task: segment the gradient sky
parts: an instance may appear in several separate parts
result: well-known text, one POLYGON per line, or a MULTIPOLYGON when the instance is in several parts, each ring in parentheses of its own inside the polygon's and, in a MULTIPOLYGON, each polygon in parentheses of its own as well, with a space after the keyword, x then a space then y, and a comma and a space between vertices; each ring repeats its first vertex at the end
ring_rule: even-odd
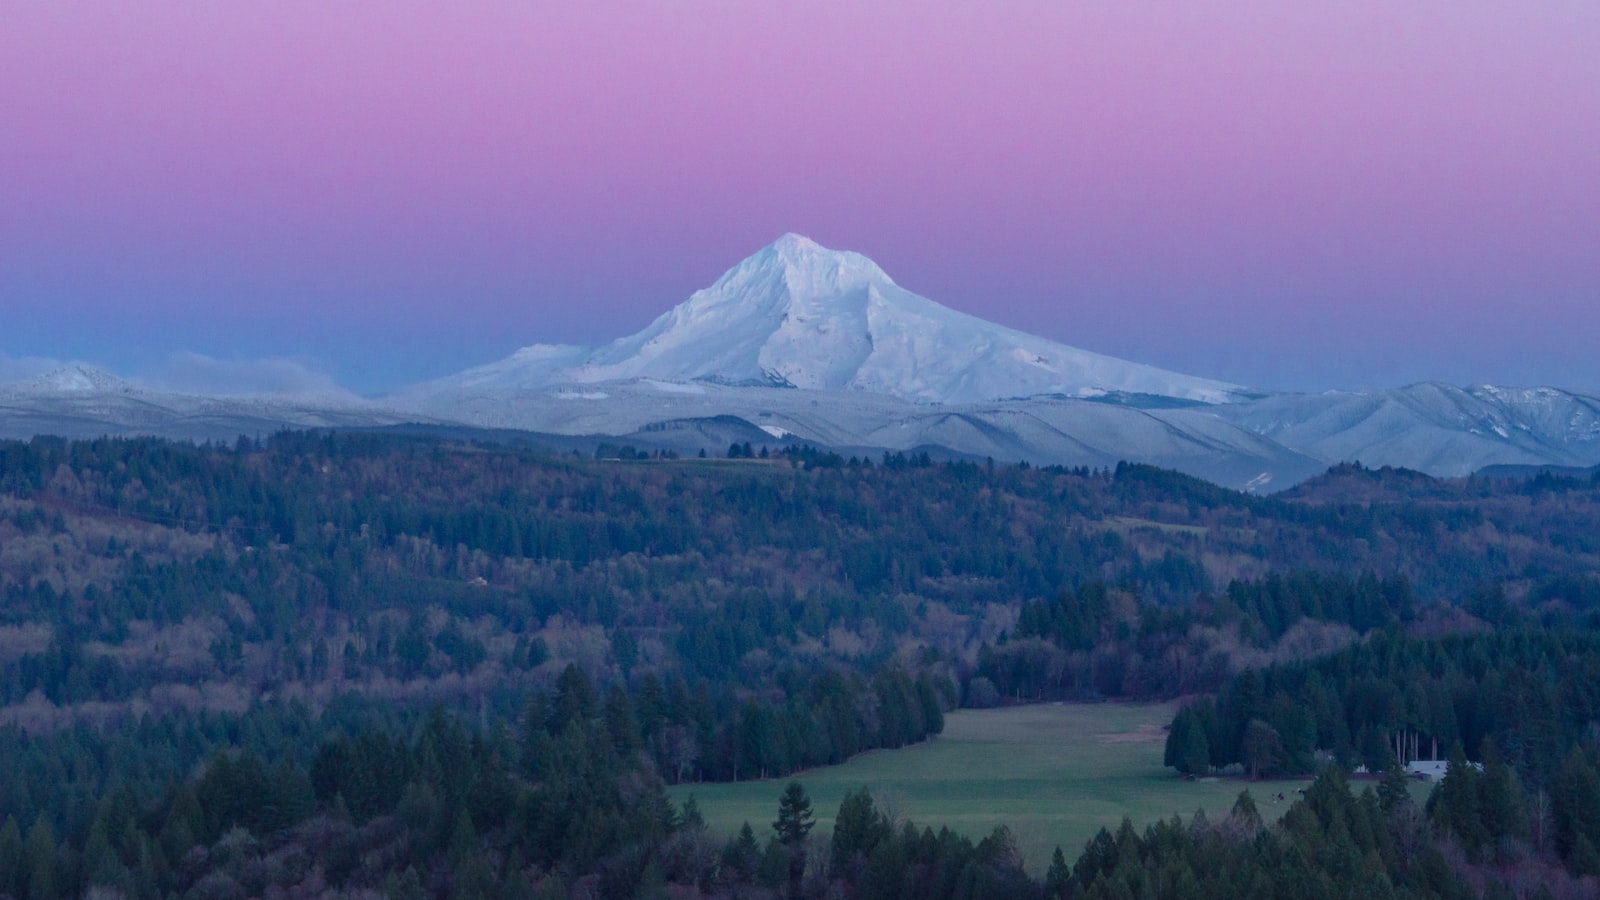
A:
POLYGON ((0 35, 0 375, 76 358, 170 383, 209 378, 343 384, 371 392, 489 361, 531 342, 597 343, 635 330, 786 230, 871 256, 902 285, 949 306, 1086 349, 1270 389, 1387 386, 1418 380, 1600 387, 1600 2, 929 3, 833 2, 111 4, 26 1, 6 4, 0 35))

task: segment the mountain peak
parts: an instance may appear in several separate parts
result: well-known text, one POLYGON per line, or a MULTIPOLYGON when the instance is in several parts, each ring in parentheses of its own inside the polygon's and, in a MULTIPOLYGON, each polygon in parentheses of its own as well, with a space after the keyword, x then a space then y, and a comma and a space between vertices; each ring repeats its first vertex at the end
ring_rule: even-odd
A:
POLYGON ((918 402, 967 403, 1044 395, 1078 397, 1149 395, 1191 402, 1222 403, 1242 396, 1240 387, 1107 357, 1006 328, 941 305, 896 285, 871 259, 859 253, 829 249, 802 235, 788 232, 728 269, 717 281, 666 312, 642 330, 590 351, 548 348, 524 351, 504 362, 461 374, 456 384, 478 390, 497 384, 531 387, 652 379, 669 382, 702 381, 734 386, 769 386, 888 395, 918 402))
POLYGON ((779 274, 792 294, 834 293, 870 285, 891 286, 895 283, 877 264, 863 254, 827 248, 805 236, 792 232, 786 233, 727 272, 717 284, 763 280, 779 274))
POLYGON ((31 380, 28 385, 35 390, 51 393, 77 393, 120 392, 129 390, 128 384, 110 373, 98 368, 80 363, 76 363, 45 373, 31 380))
POLYGON ((827 251, 824 247, 806 236, 791 232, 786 232, 770 244, 769 248, 781 254, 790 254, 806 252, 827 251))

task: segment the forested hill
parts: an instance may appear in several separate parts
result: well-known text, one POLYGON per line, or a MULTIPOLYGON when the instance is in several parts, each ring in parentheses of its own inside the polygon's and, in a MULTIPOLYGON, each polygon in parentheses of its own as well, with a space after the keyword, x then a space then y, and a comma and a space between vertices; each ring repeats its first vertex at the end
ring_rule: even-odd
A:
POLYGON ((37 727, 117 714, 118 704, 239 710, 260 692, 321 702, 343 692, 416 699, 479 697, 504 684, 547 683, 569 662, 605 683, 649 675, 773 689, 794 667, 868 671, 898 660, 903 671, 966 680, 1001 641, 1035 635, 1057 652, 1117 657, 1052 663, 1056 683, 1113 695, 1172 693, 1202 687, 1150 669, 1138 643, 1211 625, 1215 635, 1197 654, 1270 652, 1302 618, 1364 629, 1394 616, 1410 619, 1441 601, 1461 611, 1423 617, 1441 628, 1461 628, 1466 615, 1489 621, 1522 604, 1583 614, 1600 595, 1600 491, 1594 481, 1438 481, 1410 473, 1342 467, 1281 497, 1261 499, 1141 465, 1100 472, 947 464, 897 456, 862 462, 798 449, 764 459, 599 461, 410 438, 291 434, 225 448, 150 441, 0 443, 0 653, 10 676, 0 688, 0 717, 37 727))
POLYGON ((319 811, 344 837, 296 832, 326 876, 375 887, 414 863, 442 897, 469 866, 491 881, 518 872, 577 878, 612 865, 618 885, 668 861, 647 851, 694 817, 665 810, 661 782, 770 777, 936 734, 951 706, 1070 696, 1154 697, 1218 690, 1237 672, 1340 650, 1374 627, 1400 628, 1418 638, 1506 624, 1589 622, 1600 603, 1600 484, 1580 479, 1434 481, 1411 473, 1343 467, 1281 496, 1258 498, 1141 465, 1098 471, 935 463, 924 456, 850 459, 802 448, 730 448, 729 459, 652 459, 615 447, 602 459, 548 456, 521 449, 401 436, 286 434, 224 447, 141 440, 0 442, 0 885, 0 895, 51 896, 33 884, 115 884, 139 896, 187 890, 261 849, 238 849, 238 831, 266 840, 319 811))

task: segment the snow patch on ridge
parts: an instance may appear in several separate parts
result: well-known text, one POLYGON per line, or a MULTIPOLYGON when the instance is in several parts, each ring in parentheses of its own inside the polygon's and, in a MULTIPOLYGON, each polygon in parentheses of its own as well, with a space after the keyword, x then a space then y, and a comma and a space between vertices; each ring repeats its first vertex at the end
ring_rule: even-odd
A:
POLYGON ((690 395, 702 395, 706 392, 703 386, 692 384, 679 383, 649 379, 645 379, 642 383, 663 393, 690 395))
POLYGON ((40 375, 21 383, 19 387, 24 391, 43 393, 78 394, 113 392, 128 392, 134 389, 130 384, 102 369, 83 364, 72 364, 40 375))

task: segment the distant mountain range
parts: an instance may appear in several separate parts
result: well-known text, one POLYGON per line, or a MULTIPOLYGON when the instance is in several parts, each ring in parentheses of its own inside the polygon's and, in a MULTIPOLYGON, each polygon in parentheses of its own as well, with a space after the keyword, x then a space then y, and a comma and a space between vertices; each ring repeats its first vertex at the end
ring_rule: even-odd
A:
POLYGON ((496 362, 370 400, 343 394, 219 397, 149 391, 87 366, 75 366, 28 381, 0 386, 0 436, 138 434, 221 440, 285 427, 501 429, 567 450, 608 443, 684 452, 725 450, 730 442, 804 442, 848 452, 922 451, 957 457, 1100 467, 1125 459, 1165 466, 1245 490, 1280 490, 1342 461, 1406 467, 1441 476, 1465 475, 1489 466, 1584 467, 1600 465, 1600 394, 1551 388, 1458 387, 1428 383, 1381 391, 1278 395, 1104 356, 1008 329, 939 305, 898 286, 871 260, 788 234, 752 255, 641 331, 598 348, 536 344, 496 362))

